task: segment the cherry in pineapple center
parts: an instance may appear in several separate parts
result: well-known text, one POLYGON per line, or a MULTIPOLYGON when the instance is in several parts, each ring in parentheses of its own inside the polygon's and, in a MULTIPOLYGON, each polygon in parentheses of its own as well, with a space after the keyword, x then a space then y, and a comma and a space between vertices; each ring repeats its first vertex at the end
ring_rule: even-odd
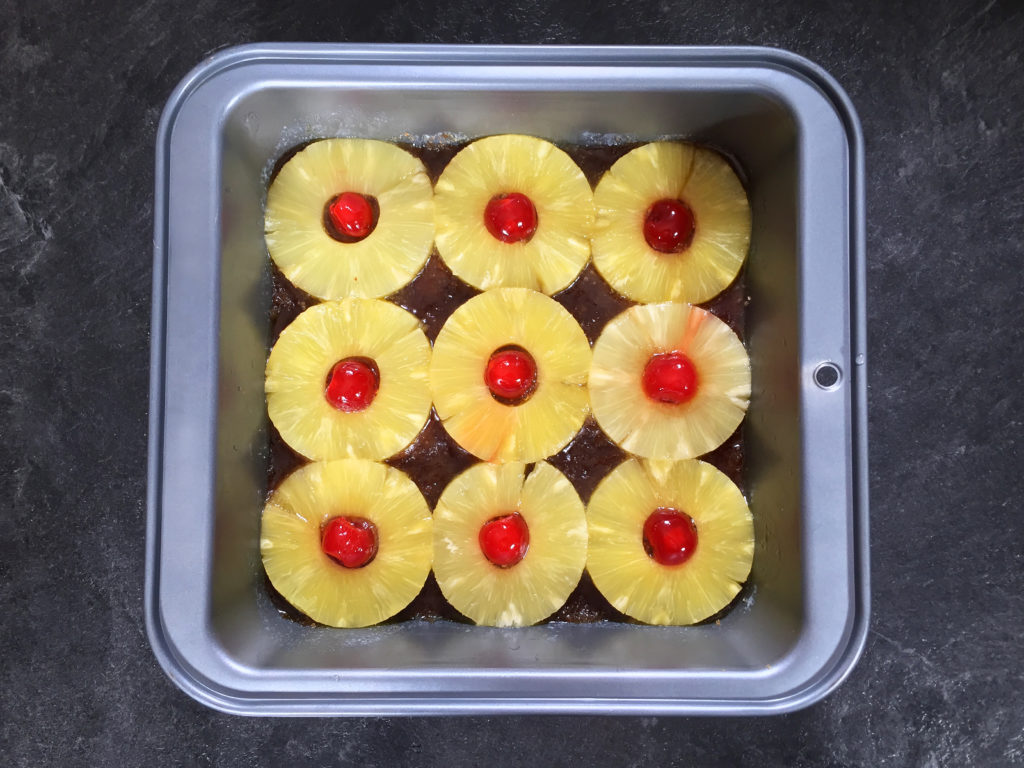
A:
POLYGON ((516 345, 508 345, 495 350, 490 357, 485 367, 484 380, 490 392, 495 399, 507 405, 518 405, 528 400, 535 390, 537 383, 537 367, 533 356, 526 350, 516 345))
POLYGON ((645 551, 657 563, 667 566, 681 565, 689 560, 697 549, 698 534, 695 522, 689 515, 672 508, 658 508, 648 516, 643 527, 643 543, 645 551))
POLYGON ((326 204, 323 217, 324 229, 334 239, 344 243, 358 242, 366 238, 376 227, 379 216, 379 205, 375 197, 365 195, 355 192, 347 191, 335 196, 326 204))
POLYGON ((336 516, 330 519, 324 527, 321 540, 321 550, 341 566, 352 569, 360 568, 370 563, 376 555, 378 547, 378 540, 376 526, 368 520, 357 517, 336 516))
POLYGON ((337 362, 332 368, 327 379, 324 398, 335 408, 345 413, 354 413, 363 411, 371 405, 377 394, 380 384, 379 368, 372 359, 360 357, 350 357, 337 362))
POLYGON ((511 193, 494 196, 487 204, 484 211, 484 219, 485 225, 491 235, 502 242, 510 244, 529 241, 535 233, 538 225, 537 211, 532 201, 523 193, 511 193))
POLYGON ((642 376, 642 386, 645 394, 650 400, 671 405, 679 405, 690 401, 697 395, 699 381, 696 368, 691 359, 679 351, 653 355, 645 366, 642 376))
POLYGON ((662 253, 678 253, 686 250, 692 243, 695 231, 695 219, 692 209, 682 200, 666 198, 659 200, 650 206, 645 216, 643 228, 644 237, 650 247, 662 253))
POLYGON ((519 513, 513 512, 493 518, 481 527, 478 538, 481 550, 488 561, 498 567, 505 568, 510 567, 522 561, 529 547, 529 531, 526 521, 519 513))

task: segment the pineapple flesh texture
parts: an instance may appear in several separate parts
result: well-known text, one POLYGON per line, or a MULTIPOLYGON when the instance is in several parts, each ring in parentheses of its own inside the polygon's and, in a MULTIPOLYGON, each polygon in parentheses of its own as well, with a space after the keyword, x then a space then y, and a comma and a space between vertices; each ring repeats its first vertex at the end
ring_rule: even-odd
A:
POLYGON ((743 420, 748 405, 751 389, 750 362, 741 341, 724 322, 705 310, 684 304, 664 303, 631 307, 609 322, 595 344, 589 382, 591 405, 595 417, 602 429, 625 450, 640 456, 657 459, 681 459, 699 456, 720 446, 743 420), (696 367, 698 382, 696 395, 685 404, 657 403, 643 395, 642 377, 646 365, 653 355, 674 351, 684 353, 696 367))
POLYGON ((566 153, 545 140, 519 135, 500 135, 477 140, 459 152, 442 172, 435 189, 437 251, 454 274, 477 289, 486 290, 499 287, 523 287, 550 295, 570 285, 591 257, 590 237, 594 222, 593 193, 582 171, 566 153), (538 219, 537 231, 528 242, 503 243, 491 235, 484 224, 484 209, 494 196, 516 192, 527 195, 536 208, 538 219))
POLYGON ((754 549, 753 523, 750 511, 739 489, 722 473, 709 464, 696 460, 673 462, 629 459, 614 470, 596 489, 587 508, 589 539, 587 568, 597 588, 616 609, 647 624, 682 625, 695 623, 712 616, 730 603, 750 573, 754 549), (643 543, 643 526, 649 514, 659 507, 674 508, 689 515, 696 523, 698 542, 692 558, 679 566, 662 566, 646 554, 643 543))
POLYGON ((726 160, 718 152, 684 143, 656 142, 641 146, 619 159, 598 183, 594 196, 596 214, 593 253, 595 267, 614 289, 637 302, 678 301, 697 304, 708 301, 729 285, 737 275, 747 255, 750 243, 751 213, 742 184, 726 160), (683 200, 694 213, 695 229, 690 247, 681 253, 662 253, 650 247, 643 234, 645 215, 652 204, 664 198, 683 200))
POLYGON ((434 572, 443 593, 452 606, 478 624, 496 626, 528 626, 546 618, 559 609, 579 582, 587 556, 587 528, 583 505, 570 482, 551 465, 541 462, 526 476, 524 464, 477 464, 456 477, 444 491, 434 512, 434 572), (529 529, 529 547, 523 560, 508 568, 498 568, 485 558, 478 541, 480 529, 489 519, 518 510, 529 529))
POLYGON ((350 459, 308 464, 292 473, 270 497, 263 511, 261 531, 261 554, 267 574, 274 586, 288 602, 317 622, 336 627, 361 627, 376 624, 394 615, 413 600, 424 584, 432 565, 432 519, 428 506, 413 482, 399 470, 365 460, 350 459), (340 565, 321 550, 321 529, 332 517, 341 515, 365 518, 377 527, 378 553, 366 566, 352 569, 340 565))
POLYGON ((437 412, 452 439, 478 458, 493 462, 534 462, 559 452, 580 429, 588 412, 587 376, 591 352, 586 336, 572 315, 551 298, 527 289, 512 288, 489 291, 470 299, 453 313, 437 337, 431 362, 430 383, 437 412), (493 398, 484 380, 485 367, 493 351, 507 345, 518 345, 531 353, 537 366, 537 387, 528 400, 516 406, 504 405, 493 398))
POLYGON ((375 298, 391 294, 409 282, 422 268, 432 248, 434 233, 433 190, 422 161, 401 148, 381 141, 357 139, 328 139, 313 143, 295 155, 283 167, 268 191, 265 221, 265 239, 272 259, 291 282, 314 297, 329 300, 353 296, 375 298), (334 196, 348 191, 377 198, 380 213, 375 229, 359 242, 343 243, 332 238, 323 226, 324 207, 334 196))
POLYGON ((289 447, 313 461, 346 458, 384 459, 405 448, 425 425, 432 404, 428 381, 431 347, 416 316, 386 301, 354 298, 336 302, 326 302, 309 308, 284 330, 271 352, 266 371, 267 413, 289 447), (336 362, 349 357, 370 357, 379 368, 380 382, 376 397, 364 411, 348 413, 333 408, 324 396, 327 378, 336 362))

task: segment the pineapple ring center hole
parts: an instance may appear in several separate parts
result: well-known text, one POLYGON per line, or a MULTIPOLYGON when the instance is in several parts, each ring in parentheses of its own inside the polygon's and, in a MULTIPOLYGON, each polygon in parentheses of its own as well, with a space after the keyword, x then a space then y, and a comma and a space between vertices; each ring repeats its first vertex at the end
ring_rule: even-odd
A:
POLYGON ((838 387, 842 379, 842 372, 838 365, 832 362, 825 362, 818 365, 813 374, 814 381, 818 387, 824 390, 832 390, 838 387))
POLYGON ((669 507, 659 507, 648 516, 643 527, 643 546, 647 555, 660 565, 669 566, 681 565, 689 560, 695 552, 698 544, 698 535, 696 523, 691 516, 677 509, 669 507))
POLYGON ((504 405, 515 406, 526 402, 536 390, 538 379, 536 362, 528 351, 517 345, 506 345, 494 350, 487 362, 484 372, 484 381, 493 398, 504 405))
POLYGON ((530 541, 529 528, 524 518, 517 512, 510 512, 492 518, 482 525, 478 535, 478 542, 483 554, 488 561, 499 568, 509 568, 522 561, 528 550, 530 541))
POLYGON ((380 387, 380 371, 375 361, 365 357, 348 357, 337 362, 331 369, 326 377, 324 396, 328 403, 336 409, 346 413, 353 413, 363 411, 371 405, 380 387))
POLYGON ((694 238, 696 222, 693 211, 689 205, 681 199, 663 198, 653 203, 645 213, 643 228, 645 240, 651 248, 662 253, 671 254, 683 252, 689 248, 694 238))
POLYGON ((342 243, 349 244, 361 241, 371 234, 377 226, 380 213, 379 204, 376 197, 349 191, 334 196, 325 203, 322 216, 323 229, 333 239, 342 243))
POLYGON ((363 517, 340 515, 332 518, 321 526, 321 550, 336 563, 346 568, 355 569, 364 567, 373 561, 378 551, 378 535, 377 528, 373 522, 363 517))

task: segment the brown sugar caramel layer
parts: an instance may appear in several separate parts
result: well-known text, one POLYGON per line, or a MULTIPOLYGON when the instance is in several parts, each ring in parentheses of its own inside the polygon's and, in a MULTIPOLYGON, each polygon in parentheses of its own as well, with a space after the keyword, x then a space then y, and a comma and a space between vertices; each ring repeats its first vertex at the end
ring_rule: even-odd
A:
MULTIPOLYGON (((388 459, 386 463, 407 473, 433 509, 445 487, 453 478, 478 461, 450 438, 433 409, 423 430, 405 450, 388 459)), ((411 312, 421 321, 432 343, 446 320, 458 306, 480 292, 455 277, 434 250, 420 274, 387 299, 411 312)), ((591 416, 567 447, 547 460, 571 481, 585 504, 600 481, 629 455, 605 435, 591 416)), ((573 284, 553 297, 577 319, 592 344, 609 320, 634 303, 613 291, 591 265, 587 266, 573 284)), ((585 623, 608 621, 636 623, 609 605, 585 572, 580 583, 563 606, 546 621, 585 623)), ((272 266, 272 298, 269 319, 269 342, 272 346, 283 330, 303 311, 319 301, 294 286, 272 266)), ((445 601, 432 574, 411 604, 384 623, 389 624, 411 620, 448 620, 470 623, 445 601)), ((700 305, 721 318, 744 340, 746 312, 749 302, 744 269, 732 284, 712 300, 700 305)), ((562 145, 594 185, 615 161, 639 143, 610 146, 562 145)), ((701 457, 725 473, 745 493, 745 454, 744 423, 717 449, 701 457)), ((268 429, 267 472, 268 492, 274 490, 289 473, 307 461, 286 445, 272 424, 268 429)), ((430 147, 403 146, 422 160, 433 182, 463 144, 430 147)), ((281 597, 266 578, 264 587, 280 615, 306 625, 316 624, 281 597)), ((717 621, 750 592, 746 584, 730 605, 703 623, 717 621)), ((301 146, 287 152, 274 171, 298 151, 301 146)))

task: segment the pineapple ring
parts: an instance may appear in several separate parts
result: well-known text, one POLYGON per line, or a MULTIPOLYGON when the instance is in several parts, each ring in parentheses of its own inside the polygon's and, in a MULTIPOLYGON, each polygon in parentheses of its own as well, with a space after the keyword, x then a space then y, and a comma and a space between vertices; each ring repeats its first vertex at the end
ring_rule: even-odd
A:
POLYGON ((309 459, 322 460, 345 458, 383 459, 405 448, 426 424, 431 404, 428 381, 431 348, 417 318, 407 311, 383 300, 353 298, 311 306, 286 327, 271 351, 267 365, 265 386, 269 417, 289 446, 309 459), (379 371, 379 387, 370 405, 358 412, 345 412, 332 406, 325 397, 325 384, 336 362, 353 357, 372 358, 379 371))
POLYGON ((297 469, 270 495, 262 515, 260 548, 265 570, 276 590, 291 604, 317 622, 336 627, 364 627, 384 621, 408 605, 420 591, 430 571, 432 562, 432 518, 427 504, 414 483, 402 471, 366 460, 348 459, 329 462, 315 462, 297 469), (345 568, 321 550, 321 529, 331 518, 342 514, 361 517, 375 524, 378 548, 375 557, 362 568, 345 568))
POLYGON ((586 386, 591 351, 583 330, 571 314, 551 298, 524 288, 505 288, 485 292, 464 303, 451 315, 436 338, 430 371, 430 383, 436 410, 450 436, 462 447, 479 458, 493 462, 534 462, 560 451, 580 429, 589 410, 586 386), (508 345, 520 346, 532 355, 536 368, 536 387, 527 400, 517 405, 502 404, 492 396, 485 381, 485 371, 492 352, 508 345))
POLYGON ((754 549, 753 519, 741 492, 728 477, 711 465, 695 459, 676 462, 627 459, 602 481, 594 491, 587 509, 589 537, 587 568, 597 588, 616 609, 647 624, 692 624, 713 615, 730 603, 750 573, 754 549), (664 507, 686 512, 696 524, 698 542, 692 556, 681 565, 666 566, 658 564, 645 550, 643 539, 644 524, 650 512, 664 507))
POLYGON ((450 604, 477 624, 496 626, 526 626, 542 620, 559 609, 579 582, 587 557, 587 531, 584 507, 570 482, 555 467, 540 461, 527 476, 524 464, 476 464, 457 476, 445 489, 434 511, 434 572, 441 590, 450 604), (493 517, 517 511, 529 527, 529 546, 523 559, 511 567, 497 567, 486 559, 478 540, 481 527, 493 517))
POLYGON ((460 151, 444 169, 435 187, 436 245, 443 260, 455 275, 481 291, 501 287, 527 287, 550 295, 570 285, 590 259, 590 236, 594 219, 592 190, 582 171, 567 154, 548 141, 521 135, 498 135, 477 140, 460 151), (495 195, 525 193, 537 211, 537 229, 530 240, 506 244, 490 234, 485 223, 484 211, 495 195))
POLYGON ((432 248, 434 232, 432 187, 423 162, 399 147, 381 141, 358 139, 331 139, 314 142, 288 160, 268 190, 264 232, 269 253, 286 278, 301 289, 321 299, 340 299, 352 296, 374 298, 391 294, 409 282, 422 268, 432 248), (347 191, 375 197, 380 211, 374 231, 357 242, 342 243, 330 236, 324 228, 324 207, 331 198, 347 191))
POLYGON ((696 303, 707 301, 727 287, 738 273, 748 253, 751 233, 751 212, 743 186, 726 160, 716 152, 684 143, 654 142, 637 148, 620 158, 602 178, 594 191, 596 222, 592 241, 594 266, 615 290, 638 302, 678 301, 696 303), (655 202, 665 199, 683 199, 694 215, 693 240, 685 251, 677 254, 660 252, 649 245, 643 233, 646 214, 655 202))
POLYGON ((705 310, 684 304, 664 303, 630 307, 610 321, 595 342, 589 380, 590 400, 595 418, 603 430, 624 449, 640 456, 657 459, 684 459, 699 456, 721 445, 741 423, 748 406, 751 384, 749 359, 741 341, 724 322, 705 310), (687 402, 676 404, 656 402, 643 395, 642 380, 645 367, 652 356, 673 351, 680 352, 690 360, 697 372, 697 393, 687 402))

